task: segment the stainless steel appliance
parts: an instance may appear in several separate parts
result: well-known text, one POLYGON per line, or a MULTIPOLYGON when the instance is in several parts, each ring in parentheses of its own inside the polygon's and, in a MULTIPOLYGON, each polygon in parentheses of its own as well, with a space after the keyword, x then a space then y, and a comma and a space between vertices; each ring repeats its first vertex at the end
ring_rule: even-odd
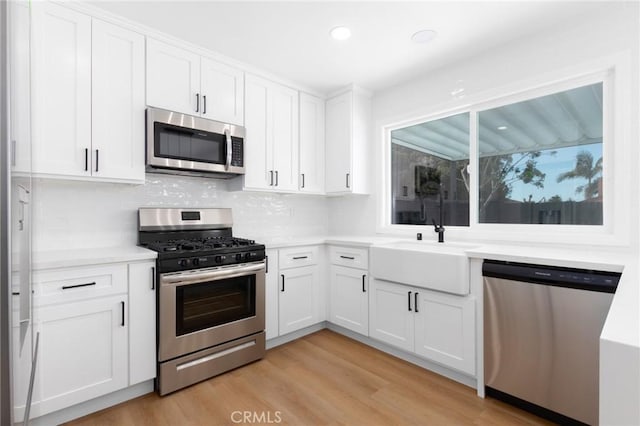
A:
POLYGON ((228 178, 244 174, 244 145, 245 131, 244 127, 155 108, 148 108, 146 112, 147 139, 146 148, 146 157, 147 171, 163 173, 192 175, 228 178))
POLYGON ((231 209, 202 209, 140 208, 139 213, 139 244, 158 253, 157 265, 158 365, 157 391, 163 395, 256 360, 263 358, 265 350, 265 247, 252 240, 233 237, 231 209))
POLYGON ((516 405, 561 424, 584 423, 593 425, 598 424, 599 390, 599 337, 620 276, 616 273, 492 261, 485 261, 483 266, 484 284, 484 352, 486 394, 516 405))

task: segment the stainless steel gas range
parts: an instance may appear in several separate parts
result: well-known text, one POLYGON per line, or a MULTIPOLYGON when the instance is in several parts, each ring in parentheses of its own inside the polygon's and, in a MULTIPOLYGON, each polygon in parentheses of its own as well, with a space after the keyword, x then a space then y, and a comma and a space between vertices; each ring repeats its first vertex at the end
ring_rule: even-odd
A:
POLYGON ((140 208, 139 213, 139 245, 158 252, 156 279, 157 287, 157 326, 158 372, 156 389, 161 396, 259 359, 265 355, 265 247, 251 240, 232 237, 232 209, 218 209, 140 208))

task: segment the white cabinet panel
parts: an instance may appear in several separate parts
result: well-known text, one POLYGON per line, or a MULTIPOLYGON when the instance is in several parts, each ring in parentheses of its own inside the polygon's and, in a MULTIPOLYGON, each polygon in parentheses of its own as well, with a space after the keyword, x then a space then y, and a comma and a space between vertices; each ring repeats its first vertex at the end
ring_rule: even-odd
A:
POLYGON ((129 290, 129 385, 133 385, 156 377, 156 287, 155 262, 129 264, 128 274, 129 290))
POLYGON ((367 272, 363 270, 334 265, 330 265, 330 321, 341 326, 364 335, 368 335, 369 321, 369 298, 368 294, 369 286, 367 272))
POLYGON ((280 310, 279 325, 279 331, 281 335, 289 333, 317 323, 319 320, 319 272, 317 266, 307 266, 305 267, 295 268, 284 271, 280 271, 280 285, 279 306, 280 310))
POLYGON ((332 264, 340 265, 350 267, 364 269, 368 269, 368 249, 366 248, 331 246, 330 249, 330 259, 332 264))
POLYGON ((299 188, 301 192, 316 193, 324 193, 325 166, 325 104, 323 99, 304 93, 300 93, 299 110, 299 157, 299 171, 300 177, 299 188))
MULTIPOLYGON (((20 422, 24 417, 24 413, 30 379, 33 352, 32 347, 32 327, 27 328, 23 346, 21 345, 20 332, 19 303, 19 296, 12 296, 12 341, 11 345, 12 355, 12 367, 13 391, 12 395, 14 410, 14 419, 20 422)), ((36 403, 41 398, 38 389, 34 389, 32 397, 32 403, 36 403)))
POLYGON ((144 36, 98 20, 93 20, 92 57, 92 172, 94 176, 121 179, 144 180, 144 139, 145 135, 144 122, 145 113, 144 86, 144 36))
POLYGON ((278 262, 278 250, 266 250, 266 257, 267 269, 266 274, 265 305, 266 319, 265 317, 266 338, 267 340, 279 336, 279 285, 278 262))
POLYGON ((198 115, 200 111, 200 56, 188 51, 148 38, 147 43, 147 105, 192 115, 198 115))
POLYGON ((359 89, 354 88, 326 101, 326 194, 343 194, 348 193, 367 194, 369 190, 369 177, 370 149, 371 144, 370 137, 371 103, 370 95, 359 89))
POLYGON ((279 252, 279 266, 281 270, 289 268, 313 265, 318 263, 318 246, 306 246, 302 247, 296 247, 281 249, 279 252))
POLYGON ((90 175, 89 154, 91 147, 91 17, 49 2, 34 2, 32 8, 33 47, 32 51, 33 77, 32 121, 33 171, 39 173, 78 176, 90 175))
POLYGON ((245 116, 246 138, 245 142, 246 162, 246 173, 244 179, 244 189, 253 189, 292 192, 298 190, 298 92, 289 88, 256 76, 245 75, 245 116))
POLYGON ((420 355, 442 364, 470 374, 475 374, 475 352, 474 335, 475 299, 471 297, 463 297, 423 290, 418 290, 417 312, 415 330, 415 352, 420 355))
POLYGON ((244 125, 244 73, 239 69, 203 57, 201 60, 201 90, 203 98, 202 103, 202 117, 240 125, 244 125))
POLYGON ((411 307, 413 303, 411 287, 404 286, 379 280, 373 279, 370 286, 370 323, 369 332, 370 336, 392 345, 410 351, 414 350, 414 314, 411 307))
POLYGON ((32 408, 33 417, 55 411, 114 391, 126 387, 128 381, 127 352, 127 322, 125 304, 127 295, 121 295, 74 303, 42 307, 36 311, 36 327, 40 334, 40 342, 36 384, 41 398, 32 408))

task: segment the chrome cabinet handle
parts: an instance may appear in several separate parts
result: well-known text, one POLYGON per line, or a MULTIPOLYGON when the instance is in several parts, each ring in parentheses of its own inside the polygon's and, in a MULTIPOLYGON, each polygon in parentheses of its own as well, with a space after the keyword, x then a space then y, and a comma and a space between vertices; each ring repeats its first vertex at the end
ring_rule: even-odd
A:
POLYGON ((88 168, 88 148, 85 148, 85 171, 86 171, 90 170, 88 168))
POLYGON ((281 274, 282 282, 281 292, 284 292, 285 290, 285 275, 283 274, 281 274))
POLYGON ((200 101, 199 97, 200 97, 199 93, 196 93, 196 107, 195 112, 199 112, 199 107, 200 101))
POLYGON ((203 95, 203 114, 206 114, 207 105, 206 100, 206 95, 203 95))
POLYGON ((95 171, 98 172, 99 170, 99 151, 100 150, 96 149, 96 166, 95 171))
POLYGON ((415 292, 414 295, 414 310, 417 314, 419 312, 418 309, 418 292, 415 292))
POLYGON ((362 277, 362 292, 366 292, 365 283, 366 275, 363 274, 362 277))
POLYGON ((125 325, 125 302, 123 301, 121 301, 121 326, 124 327, 125 325))
POLYGON ((411 296, 412 292, 410 291, 408 291, 408 311, 412 311, 411 304, 411 296))

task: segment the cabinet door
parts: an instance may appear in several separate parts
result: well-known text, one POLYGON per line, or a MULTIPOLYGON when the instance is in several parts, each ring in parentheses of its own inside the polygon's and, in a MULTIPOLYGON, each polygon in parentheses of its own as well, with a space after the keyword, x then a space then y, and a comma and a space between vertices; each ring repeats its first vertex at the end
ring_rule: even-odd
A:
POLYGON ((326 192, 331 193, 350 192, 352 184, 351 168, 352 154, 352 137, 353 101, 351 92, 346 93, 330 99, 326 103, 326 192))
POLYGON ((330 266, 330 321, 341 326, 364 335, 368 335, 369 318, 368 281, 366 271, 357 269, 334 265, 330 266))
POLYGON ((144 120, 145 116, 144 83, 144 37, 137 33, 94 19, 92 36, 92 175, 100 177, 144 181, 144 155, 145 137, 144 120))
POLYGON ((30 105, 30 29, 29 2, 13 1, 8 3, 10 16, 9 22, 10 34, 9 50, 10 82, 9 88, 10 115, 11 162, 12 172, 30 173, 31 169, 30 105))
POLYGON ((200 90, 200 56, 188 51, 151 39, 147 38, 147 105, 192 115, 200 115, 202 101, 200 90))
POLYGON ((415 350, 417 354, 449 367, 471 374, 475 374, 475 321, 475 297, 462 297, 420 289, 416 289, 418 293, 418 298, 415 331, 415 350))
POLYGON ((36 326, 40 334, 40 342, 36 384, 39 389, 40 401, 32 406, 32 413, 34 418, 126 387, 128 382, 127 356, 127 318, 123 317, 126 312, 126 294, 66 304, 48 306, 36 310, 36 326))
POLYGON ((318 322, 319 314, 318 304, 319 296, 319 275, 318 266, 308 266, 306 267, 295 268, 284 271, 280 271, 279 314, 279 330, 281 335, 295 331, 314 324, 318 322))
POLYGON ((411 352, 414 348, 414 313, 413 309, 414 299, 414 288, 381 280, 373 279, 371 282, 369 295, 370 299, 370 317, 369 336, 411 352))
POLYGON ((130 264, 128 273, 129 292, 129 385, 133 385, 156 377, 156 287, 155 262, 146 262, 130 264))
POLYGON ((265 320, 266 336, 267 340, 278 336, 279 334, 278 326, 279 310, 279 305, 278 301, 279 295, 278 255, 278 250, 267 250, 266 254, 267 272, 266 270, 265 308, 266 316, 265 320))
POLYGON ((270 84, 265 80, 248 74, 245 78, 245 125, 246 129, 245 150, 245 169, 244 184, 246 188, 265 189, 270 189, 274 183, 273 157, 272 138, 268 131, 269 121, 268 112, 270 84))
POLYGON ((202 117, 224 122, 240 125, 244 125, 244 74, 242 70, 205 58, 201 58, 201 95, 203 96, 202 103, 202 117))
POLYGON ((299 186, 300 192, 319 193, 324 193, 325 163, 325 105, 322 99, 304 93, 300 93, 299 115, 300 119, 299 128, 299 154, 300 158, 299 163, 299 171, 300 177, 299 186))
POLYGON ((32 9, 33 47, 32 52, 32 125, 33 169, 35 173, 75 176, 89 176, 91 172, 89 163, 91 144, 91 17, 49 2, 33 2, 32 9))
MULTIPOLYGON (((21 333, 19 313, 19 297, 15 294, 12 298, 12 338, 11 351, 12 349, 11 370, 13 383, 12 394, 14 410, 14 420, 18 422, 23 420, 30 379, 32 364, 33 349, 32 342, 32 327, 24 329, 25 333, 24 344, 21 344, 21 333)), ((34 393, 32 396, 32 404, 36 403, 41 399, 37 388, 34 388, 34 393)))
POLYGON ((299 118, 298 91, 273 83, 271 94, 271 120, 268 127, 272 135, 273 157, 273 165, 275 176, 274 186, 276 190, 297 191, 298 187, 298 158, 299 118))

